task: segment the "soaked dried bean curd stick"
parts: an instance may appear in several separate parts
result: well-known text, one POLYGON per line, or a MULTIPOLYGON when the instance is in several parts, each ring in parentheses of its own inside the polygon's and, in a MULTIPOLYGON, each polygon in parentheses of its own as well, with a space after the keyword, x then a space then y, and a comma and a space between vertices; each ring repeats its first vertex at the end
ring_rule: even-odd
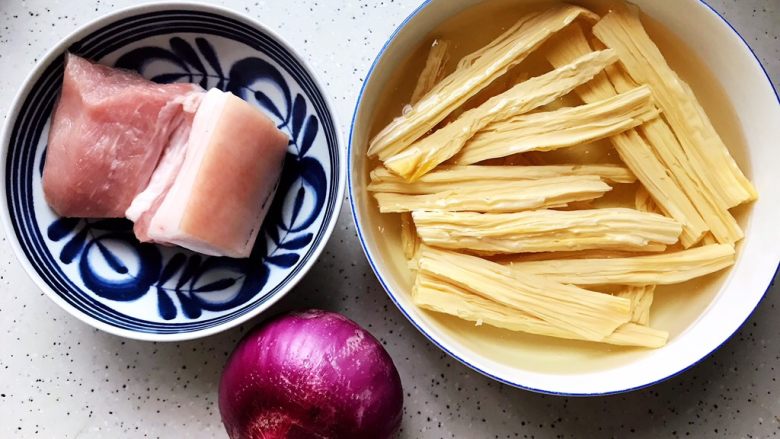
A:
POLYGON ((374 193, 381 213, 404 212, 416 210, 432 210, 486 212, 512 212, 549 207, 564 207, 570 202, 588 200, 600 197, 612 188, 596 176, 564 176, 541 179, 506 181, 498 185, 486 185, 482 182, 463 183, 457 188, 429 194, 413 195, 394 193, 374 193))
POLYGON ((532 315, 558 328, 564 329, 590 340, 599 340, 612 333, 619 326, 629 321, 631 312, 629 300, 554 282, 539 276, 525 274, 519 275, 510 269, 478 257, 424 247, 421 252, 418 275, 427 274, 447 281, 493 301, 532 315))
POLYGON ((432 44, 429 50, 424 67, 419 76, 414 90, 410 99, 410 104, 414 105, 438 83, 442 78, 447 61, 449 57, 448 52, 450 44, 448 40, 435 39, 432 44))
POLYGON ((594 21, 599 17, 584 8, 570 5, 562 5, 543 12, 530 14, 522 18, 513 26, 486 46, 461 60, 456 70, 442 80, 424 96, 404 115, 395 119, 370 141, 368 155, 383 160, 403 150, 430 130, 450 113, 523 59, 556 32, 581 16, 594 21))
POLYGON ((412 215, 420 237, 426 244, 443 248, 471 250, 488 253, 516 253, 597 249, 661 251, 668 245, 676 243, 681 230, 680 224, 672 219, 660 215, 623 208, 604 208, 600 209, 566 211, 538 210, 513 213, 488 213, 429 211, 414 211, 412 215))
POLYGON ((739 168, 688 85, 669 67, 660 51, 644 30, 636 8, 619 7, 609 13, 593 27, 593 34, 607 46, 617 51, 628 73, 635 81, 648 84, 653 88, 654 96, 676 136, 683 148, 692 168, 705 185, 711 197, 718 202, 719 207, 724 210, 745 202, 755 200, 757 196, 755 189, 739 168))
POLYGON ((650 319, 650 310, 654 297, 655 285, 646 285, 642 286, 628 286, 615 293, 616 297, 628 298, 631 302, 632 315, 631 322, 641 325, 648 326, 650 319))
MULTIPOLYGON (((680 144, 668 124, 661 118, 656 118, 641 125, 637 130, 655 153, 656 157, 665 165, 669 173, 687 196, 710 230, 704 237, 708 239, 704 244, 715 243, 710 240, 715 237, 717 242, 729 244, 733 244, 743 238, 743 232, 730 212, 726 209, 720 208, 694 171, 680 144)), ((609 80, 619 92, 634 87, 634 81, 626 75, 618 65, 613 65, 605 70, 609 80)))
POLYGON ((510 262, 508 266, 515 270, 536 274, 559 282, 580 285, 604 285, 608 284, 631 285, 671 284, 680 283, 718 271, 733 265, 735 258, 735 248, 727 244, 713 244, 669 253, 621 258, 595 259, 570 259, 524 262, 510 262))
MULTIPOLYGON (((466 320, 474 322, 478 325, 485 324, 509 330, 567 339, 588 340, 572 332, 561 329, 529 314, 490 300, 426 273, 422 273, 417 276, 412 292, 412 301, 418 306, 433 311, 448 314, 466 320)), ((663 346, 669 338, 667 332, 632 323, 627 323, 620 326, 612 333, 597 342, 617 345, 656 348, 663 346)))
POLYGON ((545 74, 532 78, 513 87, 507 91, 490 99, 481 105, 465 112, 453 122, 412 144, 402 151, 384 160, 384 164, 388 169, 410 181, 416 180, 460 151, 462 147, 472 136, 490 123, 524 113, 552 101, 592 78, 615 60, 614 54, 607 50, 587 54, 566 65, 545 74))
POLYGON ((425 175, 415 182, 410 183, 380 166, 370 172, 370 182, 367 189, 372 192, 386 192, 410 194, 430 194, 459 188, 464 184, 480 183, 486 187, 497 186, 513 181, 522 180, 532 180, 568 176, 597 176, 607 183, 634 183, 636 179, 629 169, 621 165, 607 164, 580 164, 575 165, 507 166, 484 166, 480 165, 458 166, 439 166, 433 171, 425 175))
MULTIPOLYGON (((661 163, 647 144, 635 130, 628 130, 610 138, 620 157, 648 190, 664 213, 680 222, 683 226, 683 232, 680 239, 685 247, 689 247, 697 242, 708 229, 707 225, 686 195, 673 179, 669 178, 667 168, 661 163)), ((580 27, 573 25, 562 31, 546 53, 547 59, 555 66, 565 65, 571 60, 593 51, 592 50, 580 27)), ((614 95, 615 89, 604 74, 599 74, 590 82, 576 89, 579 96, 586 102, 596 102, 614 95)))
POLYGON ((573 107, 565 107, 560 109, 517 116, 490 124, 471 138, 449 162, 462 165, 474 164, 489 159, 532 151, 546 151, 583 144, 605 138, 635 127, 658 116, 658 111, 652 103, 650 87, 642 86, 594 103, 573 107))

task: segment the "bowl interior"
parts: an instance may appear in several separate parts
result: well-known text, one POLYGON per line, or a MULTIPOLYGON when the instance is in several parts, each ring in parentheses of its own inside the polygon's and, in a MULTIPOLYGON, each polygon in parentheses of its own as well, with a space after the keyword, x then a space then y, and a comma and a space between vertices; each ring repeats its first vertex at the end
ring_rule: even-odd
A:
POLYGON ((230 12, 212 8, 176 6, 149 6, 126 10, 101 19, 78 32, 47 56, 29 79, 12 110, 6 135, 5 192, 8 218, 22 261, 39 284, 59 303, 96 327, 126 336, 162 340, 193 338, 230 327, 260 312, 291 288, 317 256, 334 225, 343 181, 337 135, 330 109, 310 71, 288 47, 270 32, 230 12), (65 50, 104 64, 137 70, 146 77, 159 82, 194 82, 205 88, 215 87, 233 92, 266 112, 291 139, 280 185, 250 259, 211 258, 178 248, 137 243, 128 220, 59 219, 47 206, 40 186, 50 116, 60 89, 65 50))
MULTIPOLYGON (((608 393, 638 387, 667 377, 692 364, 722 343, 744 320, 761 298, 777 266, 778 251, 755 236, 762 236, 776 242, 777 234, 768 223, 777 211, 777 196, 770 192, 770 175, 765 160, 777 160, 778 154, 769 143, 779 134, 775 125, 745 124, 746 118, 765 118, 758 110, 778 114, 778 104, 764 73, 738 37, 707 7, 694 1, 681 2, 680 9, 664 7, 661 2, 637 2, 645 13, 648 30, 674 68, 692 87, 743 170, 752 178, 763 198, 756 203, 733 211, 748 236, 739 246, 739 261, 733 269, 683 284, 659 287, 653 307, 651 326, 670 331, 670 344, 659 350, 632 349, 523 334, 473 323, 416 308, 409 298, 413 278, 400 249, 399 218, 395 215, 380 215, 373 199, 365 192, 369 172, 377 163, 364 158, 368 139, 400 112, 414 85, 414 76, 401 73, 421 71, 428 43, 436 36, 469 35, 458 39, 451 59, 456 59, 484 45, 518 18, 526 6, 541 2, 509 2, 500 0, 481 2, 464 0, 452 2, 431 1, 403 25, 376 61, 356 109, 350 148, 350 193, 361 239, 375 271, 393 299, 412 322, 445 351, 478 370, 507 383, 536 390, 574 394, 608 393), (690 31, 689 20, 698 23, 697 32, 690 31), (738 302, 738 309, 728 307, 738 302)), ((557 157, 562 163, 571 160, 614 161, 612 155, 592 153, 604 150, 598 144, 572 149, 557 157)), ((576 2, 603 14, 613 1, 592 1, 576 2)))

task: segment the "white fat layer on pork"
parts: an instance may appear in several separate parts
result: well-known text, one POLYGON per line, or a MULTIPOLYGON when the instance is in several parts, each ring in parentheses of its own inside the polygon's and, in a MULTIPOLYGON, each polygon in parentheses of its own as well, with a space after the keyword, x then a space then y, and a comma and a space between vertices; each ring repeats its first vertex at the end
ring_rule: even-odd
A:
POLYGON ((125 212, 125 217, 136 223, 143 214, 153 215, 156 202, 167 193, 180 169, 186 155, 192 124, 192 116, 197 110, 204 96, 203 92, 198 91, 176 99, 170 104, 181 105, 183 112, 179 114, 174 122, 177 127, 173 132, 165 151, 146 188, 134 198, 131 204, 125 212))
POLYGON ((149 238, 154 241, 179 245, 204 254, 213 255, 221 255, 220 250, 207 245, 199 241, 194 241, 180 231, 180 224, 185 212, 190 193, 207 150, 212 134, 220 119, 220 115, 230 95, 217 89, 212 89, 206 93, 194 118, 185 157, 167 194, 152 218, 149 225, 148 234, 149 238))

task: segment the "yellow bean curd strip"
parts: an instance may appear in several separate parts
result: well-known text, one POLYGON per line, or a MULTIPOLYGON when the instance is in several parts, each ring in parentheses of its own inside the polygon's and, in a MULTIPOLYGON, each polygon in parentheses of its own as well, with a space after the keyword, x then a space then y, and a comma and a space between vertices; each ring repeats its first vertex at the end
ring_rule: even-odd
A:
POLYGON ((450 113, 526 57, 553 34, 580 16, 595 21, 599 17, 584 8, 570 5, 562 5, 542 12, 530 14, 522 18, 513 26, 485 47, 467 56, 460 61, 456 70, 437 84, 402 116, 395 119, 371 140, 368 150, 368 155, 383 160, 403 150, 430 130, 450 113))
MULTIPOLYGON (((650 313, 650 308, 654 299, 655 285, 646 285, 640 286, 627 286, 614 295, 630 299, 632 304, 632 322, 645 326, 649 325, 650 313)), ((639 185, 635 194, 635 206, 637 210, 645 212, 660 213, 659 209, 653 200, 650 194, 644 186, 639 185)), ((616 85, 617 89, 621 86, 616 85)), ((610 72, 606 73, 610 76, 610 72)))
POLYGON ((666 119, 680 142, 691 165, 721 209, 726 209, 757 198, 756 190, 739 168, 688 85, 670 68, 660 51, 647 34, 641 23, 637 8, 619 7, 609 13, 593 27, 593 34, 607 46, 616 50, 629 75, 637 82, 650 84, 656 101, 663 111, 666 119))
POLYGON ((635 208, 640 211, 645 212, 657 213, 661 213, 657 206, 653 200, 650 194, 645 187, 640 185, 637 189, 635 195, 635 208))
POLYGON ((708 230, 707 224, 686 195, 674 179, 670 177, 668 169, 661 163, 645 140, 640 136, 636 130, 630 130, 613 137, 610 140, 621 158, 632 171, 636 174, 638 179, 649 193, 661 212, 679 222, 684 227, 679 240, 686 249, 695 245, 708 230))
MULTIPOLYGON (((648 248, 644 248, 641 250, 583 250, 528 253, 510 253, 488 254, 480 254, 485 258, 496 263, 509 266, 514 263, 530 262, 535 261, 555 261, 563 259, 598 259, 629 258, 640 256, 657 254, 667 248, 664 246, 657 247, 653 245, 648 248)), ((409 263, 409 267, 415 270, 417 269, 417 262, 409 263)))
POLYGON ((597 165, 576 165, 510 166, 483 166, 479 165, 461 166, 441 166, 412 183, 408 183, 402 178, 380 166, 371 171, 370 176, 371 181, 367 189, 373 192, 387 192, 419 195, 437 193, 460 188, 464 185, 482 184, 486 187, 493 187, 510 182, 522 180, 534 180, 568 176, 597 176, 607 183, 632 183, 636 181, 635 176, 624 166, 611 164, 597 165))
POLYGON ((648 86, 642 86, 594 103, 573 107, 566 107, 556 110, 522 115, 491 123, 471 138, 451 160, 454 164, 466 165, 480 162, 486 160, 531 151, 547 151, 587 143, 605 138, 635 127, 648 120, 657 117, 658 111, 652 103, 652 94, 648 86))
POLYGON ((529 72, 515 68, 503 75, 484 88, 478 93, 452 112, 435 127, 438 129, 455 120, 464 112, 468 110, 479 106, 494 96, 498 95, 505 92, 514 86, 529 79, 529 72))
POLYGON ((601 209, 567 211, 541 210, 512 213, 488 213, 429 211, 414 211, 412 215, 419 235, 423 242, 429 245, 443 248, 472 250, 487 253, 516 253, 596 249, 662 251, 664 246, 676 243, 682 227, 674 220, 660 215, 624 208, 605 208, 601 209), (653 244, 662 244, 660 248, 653 244))
MULTIPOLYGON (((668 124, 661 118, 655 118, 642 125, 638 130, 690 200, 712 233, 708 242, 714 235, 719 243, 733 244, 743 238, 743 233, 736 221, 729 211, 718 207, 717 203, 706 189, 705 185, 697 176, 677 139, 668 124)), ((633 88, 635 83, 616 63, 605 70, 609 80, 619 92, 633 88)))
POLYGON ((630 321, 631 312, 629 300, 554 282, 539 276, 524 274, 518 274, 511 269, 478 257, 424 247, 421 252, 418 275, 426 274, 439 278, 486 298, 514 309, 522 311, 542 320, 558 328, 564 329, 590 340, 599 340, 613 332, 619 326, 630 321))
POLYGON ((410 99, 410 104, 414 105, 438 83, 442 79, 445 67, 449 57, 448 52, 450 45, 450 41, 439 39, 435 39, 431 45, 424 67, 419 76, 414 90, 410 99))
POLYGON ((502 254, 491 257, 493 261, 504 265, 508 265, 512 263, 518 263, 536 261, 558 260, 565 259, 600 259, 623 258, 638 256, 657 254, 657 252, 640 251, 608 250, 592 249, 590 250, 566 251, 507 254, 502 254))
POLYGON ((667 123, 660 119, 656 119, 641 126, 639 130, 677 180, 708 226, 712 235, 716 237, 718 242, 726 244, 733 244, 743 238, 743 232, 733 216, 727 209, 721 208, 691 167, 691 162, 686 158, 682 148, 667 123))
POLYGON ((710 233, 708 233, 702 238, 701 243, 703 245, 709 245, 718 243, 717 239, 710 233))
MULTIPOLYGON (((450 42, 446 40, 435 39, 431 45, 424 67, 419 76, 414 90, 410 99, 410 104, 415 104, 441 80, 449 57, 448 52, 450 42)), ((420 246, 420 240, 416 233, 416 231, 410 212, 405 212, 401 214, 401 241, 402 247, 405 257, 409 260, 413 260, 420 246)))
MULTIPOLYGON (((572 332, 559 328, 529 314, 490 300, 426 273, 422 273, 417 276, 412 293, 413 303, 422 308, 451 315, 465 320, 474 322, 478 325, 485 324, 509 330, 567 339, 588 340, 572 332)), ((668 333, 632 323, 620 325, 613 333, 598 341, 608 344, 654 348, 663 346, 668 338, 668 333)))
MULTIPOLYGON (((632 129, 611 137, 611 142, 621 158, 648 190, 660 208, 664 213, 680 222, 683 226, 683 232, 680 239, 684 247, 689 247, 696 243, 709 228, 681 187, 669 175, 669 170, 658 159, 650 147, 636 131, 632 129)), ((580 27, 575 24, 564 30, 550 46, 545 55, 553 66, 564 65, 586 53, 592 53, 592 50, 580 27)), ((575 90, 585 103, 597 102, 615 95, 616 91, 604 73, 598 75, 590 82, 575 90)))
POLYGON ((412 195, 393 193, 374 193, 375 197, 378 202, 380 212, 406 212, 416 210, 432 210, 490 212, 514 212, 545 207, 558 207, 574 201, 588 200, 600 197, 612 188, 596 176, 565 176, 533 180, 506 181, 495 185, 486 185, 481 182, 465 183, 456 188, 436 193, 420 195, 412 195))
POLYGON ((628 285, 673 284, 683 282, 721 270, 732 265, 735 260, 735 248, 727 244, 713 244, 670 253, 622 258, 596 259, 571 259, 525 262, 510 262, 509 267, 520 272, 526 272, 543 276, 559 282, 580 285, 598 285, 615 284, 628 285))
MULTIPOLYGON (((637 84, 627 75, 622 70, 619 63, 615 63, 605 68, 604 72, 609 79, 609 81, 617 92, 620 93, 636 88, 637 84)), ((594 38, 590 38, 590 47, 595 50, 604 50, 606 47, 598 40, 594 38)))
POLYGON ((667 343, 669 336, 669 332, 650 327, 633 323, 629 323, 620 327, 612 334, 602 341, 603 342, 615 345, 634 346, 639 346, 651 348, 658 348, 662 347, 667 343))
POLYGON ((419 248, 420 242, 419 238, 417 235, 415 227, 410 212, 401 213, 401 243, 404 254, 407 259, 412 259, 419 248))
POLYGON ((631 322, 641 325, 648 326, 650 319, 650 310, 654 297, 655 285, 646 285, 642 286, 628 286, 615 293, 616 297, 628 298, 631 302, 632 315, 631 322))
POLYGON ((500 120, 524 113, 564 95, 577 86, 587 81, 617 59, 609 50, 592 52, 567 65, 521 83, 501 94, 493 97, 478 107, 466 111, 453 122, 412 144, 406 149, 388 158, 384 163, 387 168, 409 181, 414 181, 457 153, 469 138, 493 121, 500 120))

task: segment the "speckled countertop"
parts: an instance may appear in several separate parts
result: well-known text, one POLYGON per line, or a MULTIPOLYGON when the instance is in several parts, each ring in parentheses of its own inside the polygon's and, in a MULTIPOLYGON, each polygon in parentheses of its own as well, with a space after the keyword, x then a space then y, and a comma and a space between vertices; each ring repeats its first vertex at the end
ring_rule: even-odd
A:
MULTIPOLYGON (((277 311, 296 307, 319 307, 344 313, 366 327, 383 341, 399 368, 406 389, 403 438, 432 437, 737 437, 760 438, 780 436, 780 321, 776 316, 780 294, 774 287, 742 330, 714 354, 682 375, 648 389, 623 395, 591 399, 549 397, 518 390, 491 381, 452 360, 424 339, 397 311, 376 281, 357 242, 346 202, 336 230, 319 262, 295 290, 274 307, 277 311)), ((126 340, 94 330, 66 314, 42 294, 24 274, 4 237, 0 243, 0 438, 25 437, 87 438, 151 437, 176 438, 225 437, 216 406, 217 381, 224 361, 246 326, 201 341, 161 344, 126 340)), ((279 31, 307 57, 326 84, 345 132, 363 76, 389 33, 415 8, 417 0, 356 2, 231 0, 216 2, 254 16, 279 31)), ((1 0, 0 5, 0 99, 3 116, 23 78, 47 49, 77 26, 132 1, 1 0)), ((776 87, 780 81, 780 0, 710 0, 711 4, 742 33, 762 60, 776 87)))

